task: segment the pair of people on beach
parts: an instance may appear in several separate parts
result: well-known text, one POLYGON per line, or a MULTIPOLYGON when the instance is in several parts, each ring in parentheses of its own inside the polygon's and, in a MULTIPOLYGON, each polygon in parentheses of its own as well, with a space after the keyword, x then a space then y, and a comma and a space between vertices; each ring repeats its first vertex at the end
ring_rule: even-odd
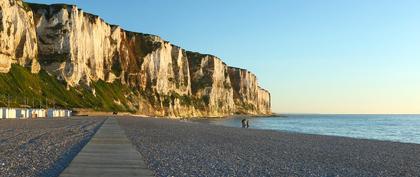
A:
POLYGON ((242 119, 241 124, 242 122, 242 128, 249 128, 249 120, 246 119, 242 119))

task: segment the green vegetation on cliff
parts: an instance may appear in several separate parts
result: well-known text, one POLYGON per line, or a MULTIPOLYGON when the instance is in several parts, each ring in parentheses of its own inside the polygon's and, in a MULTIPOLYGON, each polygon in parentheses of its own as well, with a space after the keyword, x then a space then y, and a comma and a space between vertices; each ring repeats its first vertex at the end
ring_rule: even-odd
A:
POLYGON ((134 111, 137 105, 133 105, 136 99, 134 95, 140 95, 132 89, 125 86, 118 82, 111 83, 107 83, 103 81, 93 82, 90 87, 82 86, 66 89, 66 83, 58 80, 43 70, 41 70, 39 74, 33 74, 26 68, 17 65, 13 65, 9 73, 4 74, 0 74, 0 106, 23 107, 37 107, 76 108, 91 108, 102 111, 134 111))

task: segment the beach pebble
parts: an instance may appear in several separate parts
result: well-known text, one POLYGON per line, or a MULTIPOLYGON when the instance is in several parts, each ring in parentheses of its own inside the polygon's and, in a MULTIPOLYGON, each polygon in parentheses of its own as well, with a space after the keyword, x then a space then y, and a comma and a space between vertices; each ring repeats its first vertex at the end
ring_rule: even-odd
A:
POLYGON ((420 168, 420 145, 416 144, 399 143, 328 136, 315 135, 226 127, 202 123, 189 123, 152 118, 119 118, 120 125, 125 129, 127 135, 145 159, 149 167, 154 170, 157 176, 273 176, 412 176, 419 176, 420 168))
POLYGON ((5 120, 0 122, 0 138, 2 141, 0 144, 0 176, 5 177, 38 176, 58 176, 61 171, 68 165, 70 161, 80 150, 87 141, 93 134, 95 130, 104 119, 103 118, 81 119, 67 119, 39 119, 17 120, 5 120))

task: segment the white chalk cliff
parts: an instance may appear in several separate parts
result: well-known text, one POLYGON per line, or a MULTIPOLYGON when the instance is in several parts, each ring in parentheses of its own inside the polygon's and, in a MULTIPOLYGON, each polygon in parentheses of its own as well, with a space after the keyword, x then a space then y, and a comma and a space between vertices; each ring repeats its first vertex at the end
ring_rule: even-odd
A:
POLYGON ((9 72, 12 63, 16 63, 21 65, 26 66, 32 67, 32 72, 37 73, 40 68, 38 63, 36 59, 38 52, 38 47, 37 40, 33 18, 33 14, 30 8, 26 4, 21 1, 9 0, 0 0, 0 72, 5 73, 9 72))
POLYGON ((97 16, 87 13, 73 5, 58 4, 48 5, 25 3, 20 0, 0 0, 0 18, 1 22, 0 31, 0 72, 8 72, 12 63, 32 68, 33 74, 42 69, 54 75, 59 79, 65 81, 68 88, 83 85, 88 86, 93 82, 101 80, 109 83, 119 82, 139 91, 137 113, 155 116, 182 117, 225 116, 236 114, 267 115, 271 113, 271 106, 270 93, 259 87, 256 76, 248 71, 227 66, 222 60, 214 56, 187 51, 164 40, 157 36, 127 31, 117 26, 108 24, 97 16))

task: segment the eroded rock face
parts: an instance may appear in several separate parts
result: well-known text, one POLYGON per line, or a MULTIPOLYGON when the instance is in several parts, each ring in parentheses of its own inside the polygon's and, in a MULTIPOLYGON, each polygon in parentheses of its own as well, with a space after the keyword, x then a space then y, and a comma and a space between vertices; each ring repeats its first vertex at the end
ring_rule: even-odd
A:
POLYGON ((16 63, 25 66, 31 67, 33 73, 39 72, 40 67, 36 60, 38 52, 36 35, 33 18, 33 14, 30 8, 20 0, 1 0, 0 3, 0 73, 7 73, 10 69, 12 63, 16 63))
POLYGON ((75 6, 64 5, 60 4, 54 5, 43 5, 33 4, 31 6, 35 13, 37 32, 39 41, 40 57, 41 64, 50 71, 54 72, 62 77, 71 87, 80 84, 88 84, 92 81, 105 80, 110 82, 119 79, 123 82, 139 88, 156 90, 160 94, 167 94, 171 91, 181 94, 190 94, 190 83, 188 65, 185 55, 185 51, 178 47, 172 45, 156 36, 124 31, 117 26, 111 26, 98 17, 84 12, 75 6))
POLYGON ((112 65, 112 60, 118 50, 121 39, 121 28, 113 28, 98 17, 84 12, 75 6, 62 4, 50 5, 30 4, 35 14, 36 30, 39 43, 39 61, 47 70, 56 74, 68 83, 68 85, 73 86, 83 83, 88 84, 92 81, 109 79, 113 80, 116 77, 109 76, 112 65))
POLYGON ((258 87, 258 93, 257 110, 258 108, 257 114, 263 114, 267 115, 272 114, 271 105, 271 96, 270 92, 266 90, 261 88, 262 87, 258 87))
POLYGON ((190 66, 190 70, 192 82, 192 89, 193 95, 197 97, 202 99, 208 108, 207 113, 210 116, 221 116, 230 115, 234 112, 235 107, 233 99, 233 90, 232 88, 227 65, 218 58, 214 56, 208 55, 204 55, 197 53, 192 52, 188 52, 188 57, 190 66))
POLYGON ((139 89, 143 93, 139 110, 143 114, 173 117, 188 117, 201 115, 190 102, 192 99, 190 72, 187 58, 185 50, 171 44, 156 36, 130 32, 124 32, 121 44, 120 55, 116 56, 117 61, 121 61, 122 72, 121 81, 139 89))
POLYGON ((258 84, 257 77, 250 72, 244 69, 232 67, 229 67, 229 75, 231 79, 234 93, 233 96, 238 113, 249 114, 271 114, 270 96, 269 92, 259 87, 258 84))
POLYGON ((121 60, 124 64, 123 68, 125 81, 134 86, 139 87, 143 90, 150 90, 155 91, 160 94, 167 95, 171 93, 176 93, 182 95, 191 95, 191 85, 188 61, 184 50, 167 42, 156 36, 136 33, 128 32, 131 37, 125 38, 129 41, 123 41, 122 48, 119 52, 122 53, 128 53, 128 56, 124 55, 120 56, 121 60))
POLYGON ((17 0, 1 0, 1 4, 0 53, 0 72, 7 72, 13 62, 32 67, 35 72, 42 68, 66 83, 68 87, 83 85, 88 86, 93 82, 101 80, 108 82, 120 82, 138 90, 138 105, 138 113, 154 116, 181 117, 226 116, 236 113, 247 114, 271 114, 270 96, 269 92, 260 88, 255 75, 246 70, 229 67, 217 57, 187 51, 164 40, 157 36, 152 35, 126 31, 117 26, 108 24, 98 17, 84 12, 73 5, 57 4, 52 5, 32 4, 27 4, 17 0))

